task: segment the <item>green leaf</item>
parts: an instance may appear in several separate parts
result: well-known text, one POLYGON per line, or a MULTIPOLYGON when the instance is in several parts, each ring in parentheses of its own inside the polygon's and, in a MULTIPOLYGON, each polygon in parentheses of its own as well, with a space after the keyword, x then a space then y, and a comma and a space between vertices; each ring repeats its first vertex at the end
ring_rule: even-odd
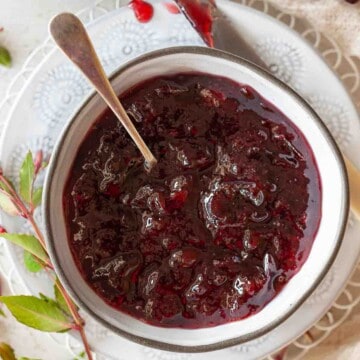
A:
POLYGON ((60 308, 59 304, 55 301, 57 300, 52 299, 49 297, 41 293, 39 293, 39 295, 40 299, 41 299, 49 303, 51 303, 55 306, 59 308, 60 308))
POLYGON ((55 284, 54 287, 55 298, 58 305, 63 311, 69 315, 71 315, 71 313, 67 304, 62 294, 59 290, 57 286, 55 284))
POLYGON ((34 207, 36 207, 40 205, 42 200, 43 187, 39 187, 33 191, 32 199, 32 203, 34 207))
POLYGON ((39 241, 35 236, 24 234, 11 234, 5 233, 0 236, 4 238, 9 241, 10 241, 15 244, 20 246, 38 258, 45 262, 47 262, 49 259, 45 251, 39 241))
POLYGON ((86 355, 85 351, 83 351, 79 353, 74 359, 75 360, 79 360, 84 359, 86 355))
POLYGON ((8 344, 4 343, 0 343, 0 358, 3 360, 16 360, 15 354, 14 351, 8 344))
POLYGON ((2 65, 6 67, 10 67, 12 61, 11 56, 9 52, 6 48, 0 46, 0 65, 2 65))
POLYGON ((39 293, 39 295, 40 299, 41 299, 47 302, 48 303, 49 303, 61 310, 62 310, 60 306, 56 300, 52 299, 45 295, 41 293, 39 293))
POLYGON ((14 216, 19 214, 19 213, 10 196, 6 193, 2 191, 0 191, 0 207, 2 210, 10 215, 14 216))
POLYGON ((32 296, 1 296, 0 301, 4 303, 15 318, 24 325, 46 332, 61 332, 69 330, 72 328, 72 324, 64 313, 55 305, 51 302, 32 296))
POLYGON ((24 253, 23 257, 24 261, 24 264, 26 268, 29 272, 36 273, 42 270, 44 267, 34 255, 29 252, 25 250, 24 253))
POLYGON ((6 317, 5 313, 0 309, 0 316, 6 317))
MULTIPOLYGON (((7 185, 2 181, 0 181, 0 188, 4 190, 6 193, 10 194, 10 190, 8 185, 7 185)), ((11 189, 15 189, 15 188, 12 182, 7 178, 3 175, 3 176, 11 187, 13 188, 11 189)))
POLYGON ((34 166, 33 159, 31 151, 29 151, 26 156, 22 164, 20 171, 20 194, 23 199, 28 203, 30 204, 32 201, 32 192, 34 177, 34 166))
MULTIPOLYGON (((39 293, 39 297, 43 300, 47 302, 52 304, 59 309, 64 312, 64 314, 70 318, 73 316, 71 314, 67 307, 66 302, 64 308, 64 304, 58 301, 58 299, 52 299, 41 293, 39 293)), ((63 298, 61 301, 65 301, 63 298)))

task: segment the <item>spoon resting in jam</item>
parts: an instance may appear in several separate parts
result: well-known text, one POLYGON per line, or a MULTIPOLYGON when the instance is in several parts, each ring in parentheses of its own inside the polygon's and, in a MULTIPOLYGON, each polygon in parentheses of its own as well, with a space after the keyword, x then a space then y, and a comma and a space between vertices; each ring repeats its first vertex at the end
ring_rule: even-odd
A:
POLYGON ((54 17, 50 23, 50 32, 57 45, 74 64, 78 67, 108 105, 112 110, 126 130, 142 154, 145 160, 145 165, 149 171, 154 166, 157 161, 141 137, 131 121, 115 93, 107 77, 83 24, 74 14, 68 13, 63 13, 54 17))

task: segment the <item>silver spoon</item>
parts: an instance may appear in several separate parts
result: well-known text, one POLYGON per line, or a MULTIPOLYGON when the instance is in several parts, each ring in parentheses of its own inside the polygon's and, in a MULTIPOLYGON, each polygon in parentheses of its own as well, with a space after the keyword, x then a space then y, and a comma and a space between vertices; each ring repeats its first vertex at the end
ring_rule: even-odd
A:
POLYGON ((150 169, 158 162, 136 129, 126 112, 114 91, 107 77, 93 46, 85 28, 79 18, 70 13, 63 13, 54 17, 50 23, 50 32, 54 40, 59 47, 65 54, 82 72, 112 110, 133 140, 145 159, 146 169, 150 169))

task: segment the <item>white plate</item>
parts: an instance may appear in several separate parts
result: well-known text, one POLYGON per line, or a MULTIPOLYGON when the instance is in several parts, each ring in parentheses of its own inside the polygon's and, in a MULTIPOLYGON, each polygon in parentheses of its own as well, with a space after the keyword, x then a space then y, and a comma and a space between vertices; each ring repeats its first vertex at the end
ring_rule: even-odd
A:
MULTIPOLYGON (((276 75, 291 85, 312 103, 327 124, 340 145, 354 162, 359 161, 355 156, 360 150, 356 140, 360 135, 358 114, 341 83, 319 56, 300 36, 281 23, 262 13, 229 1, 219 0, 219 5, 254 45, 276 75)), ((73 68, 59 51, 52 50, 31 74, 13 106, 3 132, 1 144, 1 162, 6 174, 16 176, 22 159, 29 148, 35 151, 40 148, 50 155, 54 141, 71 113, 89 93, 89 87, 77 70, 73 68)), ((269 334, 241 346, 207 354, 174 354, 142 347, 116 336, 89 320, 87 325, 91 347, 108 358, 159 359, 163 360, 178 359, 218 359, 222 357, 230 360, 239 358, 254 359, 264 356, 289 343, 317 321, 331 305, 343 287, 356 263, 360 250, 360 243, 357 236, 360 230, 360 223, 354 220, 348 227, 338 258, 323 283, 309 300, 288 320, 269 334)), ((170 14, 159 0, 155 2, 155 15, 151 22, 146 24, 138 23, 130 9, 125 8, 107 13, 89 26, 89 31, 108 72, 130 58, 147 51, 163 47, 186 44, 201 44, 199 37, 188 25, 182 15, 170 14)), ((33 275, 24 270, 20 248, 7 245, 8 252, 21 279, 30 292, 52 294, 51 284, 45 274, 33 275)), ((10 231, 30 230, 26 225, 4 216, 1 223, 10 231)), ((39 221, 42 214, 37 214, 39 221)))

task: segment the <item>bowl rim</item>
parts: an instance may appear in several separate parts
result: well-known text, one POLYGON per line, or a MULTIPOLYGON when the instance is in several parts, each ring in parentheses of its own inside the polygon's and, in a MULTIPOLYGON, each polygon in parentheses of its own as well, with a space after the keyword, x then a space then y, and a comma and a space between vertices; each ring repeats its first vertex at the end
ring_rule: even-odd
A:
POLYGON ((333 251, 324 268, 314 281, 312 287, 307 291, 281 316, 260 329, 244 335, 206 345, 198 345, 192 346, 171 344, 161 341, 149 339, 136 335, 112 325, 99 315, 92 311, 82 299, 78 296, 74 287, 63 272, 54 244, 55 237, 52 231, 50 217, 51 210, 50 206, 52 189, 52 181, 58 160, 66 138, 68 134, 79 115, 92 99, 99 96, 94 90, 71 115, 56 143, 51 158, 44 186, 43 208, 46 244, 49 251, 50 258, 54 266, 55 271, 61 282, 72 298, 80 308, 98 322, 116 334, 141 345, 155 348, 166 351, 196 353, 219 350, 244 343, 257 338, 269 332, 285 321, 300 307, 319 285, 331 267, 338 253, 345 233, 349 210, 349 183, 345 163, 340 150, 330 132, 317 114, 304 99, 286 84, 258 66, 243 58, 220 50, 201 46, 179 46, 156 50, 139 56, 123 64, 109 76, 110 83, 124 71, 138 64, 152 59, 170 55, 182 54, 195 55, 204 55, 223 59, 245 67, 287 92, 312 118, 316 122, 326 141, 333 150, 334 156, 339 165, 342 187, 341 222, 333 251))

